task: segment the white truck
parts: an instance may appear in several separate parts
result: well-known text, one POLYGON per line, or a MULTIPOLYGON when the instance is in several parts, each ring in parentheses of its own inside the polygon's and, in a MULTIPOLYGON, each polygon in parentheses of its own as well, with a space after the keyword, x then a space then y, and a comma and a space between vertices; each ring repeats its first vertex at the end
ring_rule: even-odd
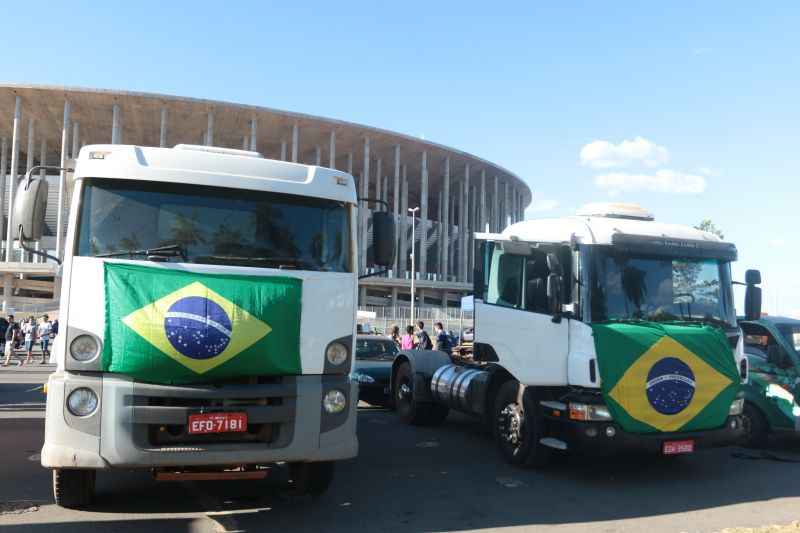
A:
MULTIPOLYGON (((72 197, 61 270, 60 331, 54 350, 58 370, 48 380, 45 435, 40 464, 52 470, 55 501, 62 506, 79 507, 92 501, 96 471, 151 469, 157 479, 258 479, 277 463, 287 463, 298 492, 324 492, 333 477, 333 462, 357 455, 356 420, 357 384, 350 380, 357 301, 356 191, 353 177, 337 170, 265 159, 253 152, 181 144, 172 149, 119 145, 93 145, 82 148, 69 181, 72 197)), ((47 184, 29 176, 19 191, 15 219, 23 245, 41 236, 47 184)), ((388 266, 393 260, 394 222, 388 213, 374 214, 375 265, 388 266)))
POLYGON ((393 363, 391 390, 400 419, 411 424, 440 424, 452 409, 476 416, 493 434, 502 455, 509 463, 544 465, 555 452, 574 451, 594 453, 639 449, 665 454, 689 453, 698 447, 731 444, 742 434, 742 395, 739 385, 748 379, 748 369, 733 303, 730 263, 737 258, 736 247, 711 234, 689 227, 659 223, 646 210, 631 204, 590 204, 571 217, 523 221, 509 226, 501 234, 476 234, 474 298, 474 344, 472 357, 465 358, 434 351, 402 351, 393 363))

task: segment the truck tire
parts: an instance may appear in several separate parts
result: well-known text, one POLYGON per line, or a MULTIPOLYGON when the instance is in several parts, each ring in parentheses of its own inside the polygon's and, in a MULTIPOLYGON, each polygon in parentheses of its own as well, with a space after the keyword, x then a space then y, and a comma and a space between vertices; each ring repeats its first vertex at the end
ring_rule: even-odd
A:
POLYGON ((326 462, 300 463, 289 463, 289 474, 294 486, 294 490, 297 495, 309 495, 317 497, 323 494, 329 487, 332 482, 334 473, 334 462, 330 461, 326 462))
POLYGON ((394 378, 393 400, 397 414, 403 423, 413 425, 438 425, 444 422, 449 413, 449 408, 438 404, 417 402, 414 390, 414 377, 409 362, 404 362, 399 365, 394 378))
POLYGON ((752 448, 763 448, 767 445, 769 427, 765 417, 761 411, 754 405, 746 401, 742 415, 742 420, 744 428, 744 434, 742 438, 742 443, 745 447, 752 448))
POLYGON ((549 448, 540 444, 541 432, 541 420, 534 403, 525 401, 525 405, 520 406, 518 402, 518 395, 519 383, 515 380, 511 380, 504 383, 499 389, 493 404, 493 432, 499 451, 506 462, 515 465, 527 465, 538 467, 546 465, 550 460, 552 453, 549 448))
POLYGON ((52 472, 52 482, 54 498, 56 504, 62 507, 76 509, 84 507, 92 503, 94 497, 96 474, 96 470, 72 469, 54 469, 52 472))

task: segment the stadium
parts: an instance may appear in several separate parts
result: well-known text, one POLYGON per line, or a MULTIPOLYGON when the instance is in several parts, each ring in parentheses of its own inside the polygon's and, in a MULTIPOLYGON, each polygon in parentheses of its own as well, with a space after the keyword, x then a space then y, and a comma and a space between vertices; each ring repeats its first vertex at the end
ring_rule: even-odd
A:
MULTIPOLYGON (((384 203, 362 204, 359 219, 359 273, 372 273, 366 268, 372 242, 367 209, 388 209, 396 216, 398 231, 398 260, 388 273, 360 280, 360 306, 396 307, 409 305, 412 271, 409 257, 413 241, 416 252, 416 293, 418 306, 457 307, 459 297, 471 291, 473 261, 472 234, 479 231, 498 231, 522 218, 526 206, 532 202, 532 192, 522 179, 500 165, 462 151, 408 135, 344 121, 250 105, 147 93, 21 84, 1 84, 0 89, 0 175, 5 183, 2 189, 3 223, 2 271, 4 276, 3 308, 52 308, 59 290, 52 282, 56 264, 43 262, 6 243, 13 240, 7 221, 15 187, 26 171, 39 164, 62 166, 86 144, 106 143, 169 147, 182 143, 243 149, 260 152, 264 157, 345 170, 356 178, 359 197, 380 198, 384 203), (409 210, 414 209, 413 231, 409 210)), ((50 184, 45 235, 37 245, 42 250, 59 251, 65 236, 69 192, 64 175, 47 175, 50 184)))

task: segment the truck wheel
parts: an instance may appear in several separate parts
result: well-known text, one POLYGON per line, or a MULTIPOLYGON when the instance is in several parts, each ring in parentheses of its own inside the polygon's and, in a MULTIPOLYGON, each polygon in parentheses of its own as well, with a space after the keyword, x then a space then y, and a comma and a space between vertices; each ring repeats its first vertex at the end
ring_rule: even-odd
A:
POLYGON ((742 443, 745 447, 752 448, 763 448, 767 445, 768 428, 768 424, 765 417, 757 407, 746 401, 742 415, 742 420, 744 428, 744 434, 742 438, 742 443))
POLYGON ((537 467, 543 466, 549 462, 551 455, 551 450, 539 443, 541 428, 541 423, 536 411, 535 405, 526 405, 533 402, 525 402, 524 408, 518 404, 518 393, 519 383, 515 380, 510 380, 503 384, 499 389, 493 405, 494 423, 494 436, 500 452, 506 462, 516 465, 526 464, 537 467))
POLYGON ((393 397, 395 408, 402 422, 412 425, 437 425, 443 423, 449 413, 449 408, 440 404, 418 402, 415 397, 413 374, 409 362, 403 362, 399 366, 395 375, 393 397))
POLYGON ((96 470, 68 469, 54 469, 52 472, 52 481, 54 498, 57 505, 67 508, 80 508, 90 504, 93 500, 95 488, 96 470))
POLYGON ((301 463, 289 463, 289 473, 295 489, 295 493, 299 495, 310 495, 316 497, 322 495, 329 487, 333 479, 334 469, 334 462, 331 461, 327 462, 301 463))

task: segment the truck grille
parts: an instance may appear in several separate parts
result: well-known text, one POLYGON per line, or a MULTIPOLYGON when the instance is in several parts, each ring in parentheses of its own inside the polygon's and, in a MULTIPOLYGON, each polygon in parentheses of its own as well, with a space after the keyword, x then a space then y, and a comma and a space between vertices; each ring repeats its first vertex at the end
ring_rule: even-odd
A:
POLYGON ((285 447, 291 442, 296 411, 296 383, 293 377, 277 378, 249 378, 249 383, 240 381, 209 385, 175 386, 135 383, 132 404, 133 437, 137 447, 151 451, 185 451, 187 447, 197 451, 216 448, 229 444, 251 443, 260 447, 275 448, 285 447), (243 412, 247 414, 248 426, 245 432, 191 435, 187 431, 188 415, 201 412, 243 412))

